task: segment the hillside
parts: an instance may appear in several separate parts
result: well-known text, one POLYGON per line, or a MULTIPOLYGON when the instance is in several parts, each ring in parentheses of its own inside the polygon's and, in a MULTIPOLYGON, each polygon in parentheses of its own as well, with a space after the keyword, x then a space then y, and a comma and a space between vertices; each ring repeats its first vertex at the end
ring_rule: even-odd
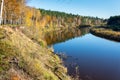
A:
POLYGON ((66 75, 67 71, 67 69, 62 66, 62 62, 61 61, 58 57, 58 56, 53 54, 49 49, 41 47, 41 46, 34 41, 33 41, 22 33, 19 29, 15 28, 13 29, 9 27, 4 27, 0 28, 0 62, 0 80, 10 80, 8 79, 15 80, 69 80, 70 78, 66 75))

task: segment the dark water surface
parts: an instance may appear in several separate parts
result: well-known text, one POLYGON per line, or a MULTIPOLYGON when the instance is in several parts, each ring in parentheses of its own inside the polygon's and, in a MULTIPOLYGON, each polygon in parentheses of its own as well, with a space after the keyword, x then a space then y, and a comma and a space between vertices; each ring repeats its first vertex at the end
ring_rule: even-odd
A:
POLYGON ((65 66, 68 68, 68 72, 69 74, 75 76, 73 75, 78 74, 82 80, 120 80, 120 43, 108 40, 98 37, 95 36, 89 33, 89 29, 87 28, 83 29, 75 29, 71 30, 70 28, 67 32, 66 30, 62 31, 58 32, 60 31, 54 32, 50 37, 50 34, 46 36, 46 41, 48 36, 49 45, 53 44, 53 47, 56 53, 64 53, 67 57, 63 59, 64 61, 65 66))

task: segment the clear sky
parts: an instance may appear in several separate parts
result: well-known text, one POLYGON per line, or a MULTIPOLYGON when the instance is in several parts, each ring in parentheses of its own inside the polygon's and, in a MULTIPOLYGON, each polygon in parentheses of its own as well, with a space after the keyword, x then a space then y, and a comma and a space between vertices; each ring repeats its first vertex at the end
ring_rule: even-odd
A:
POLYGON ((97 17, 95 16, 102 18, 109 18, 110 16, 119 15, 120 15, 120 0, 31 0, 26 4, 33 7, 40 8, 48 10, 60 11, 64 12, 69 13, 77 14, 85 16, 92 16, 97 17))

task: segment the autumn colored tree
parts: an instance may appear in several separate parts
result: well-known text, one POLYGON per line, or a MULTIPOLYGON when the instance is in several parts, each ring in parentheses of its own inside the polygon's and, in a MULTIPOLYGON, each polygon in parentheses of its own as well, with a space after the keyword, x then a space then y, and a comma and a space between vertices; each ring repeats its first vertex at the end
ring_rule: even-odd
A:
POLYGON ((38 27, 44 27, 48 28, 53 27, 75 27, 81 25, 98 25, 102 23, 102 19, 91 17, 77 15, 64 13, 64 12, 53 11, 41 9, 38 9, 31 7, 25 5, 26 0, 6 0, 2 0, 1 7, 2 8, 3 6, 3 10, 1 9, 1 14, 2 12, 3 11, 3 14, 0 19, 1 19, 0 21, 2 21, 2 16, 3 18, 3 24, 10 24, 23 25, 31 27, 31 26, 38 27), (4 6, 2 5, 3 1, 4 1, 4 6))
MULTIPOLYGON (((20 21, 20 17, 22 14, 22 9, 21 9, 25 4, 24 5, 25 1, 26 0, 4 0, 3 13, 2 18, 3 16, 3 24, 20 24, 21 22, 20 21)), ((2 6, 2 4, 0 5, 2 6)), ((2 1, 3 3, 3 0, 2 1)), ((1 7, 1 8, 2 8, 3 7, 1 7)), ((2 9, 1 10, 2 12, 2 9)))

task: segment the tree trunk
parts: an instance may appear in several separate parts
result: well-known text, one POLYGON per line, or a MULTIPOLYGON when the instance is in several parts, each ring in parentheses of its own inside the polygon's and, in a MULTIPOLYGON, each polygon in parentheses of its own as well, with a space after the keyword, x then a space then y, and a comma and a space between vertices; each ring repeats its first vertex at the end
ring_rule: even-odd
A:
POLYGON ((3 21, 2 16, 3 8, 4 4, 3 6, 4 2, 4 0, 2 0, 1 3, 1 7, 0 18, 0 26, 2 23, 2 19, 3 21))

